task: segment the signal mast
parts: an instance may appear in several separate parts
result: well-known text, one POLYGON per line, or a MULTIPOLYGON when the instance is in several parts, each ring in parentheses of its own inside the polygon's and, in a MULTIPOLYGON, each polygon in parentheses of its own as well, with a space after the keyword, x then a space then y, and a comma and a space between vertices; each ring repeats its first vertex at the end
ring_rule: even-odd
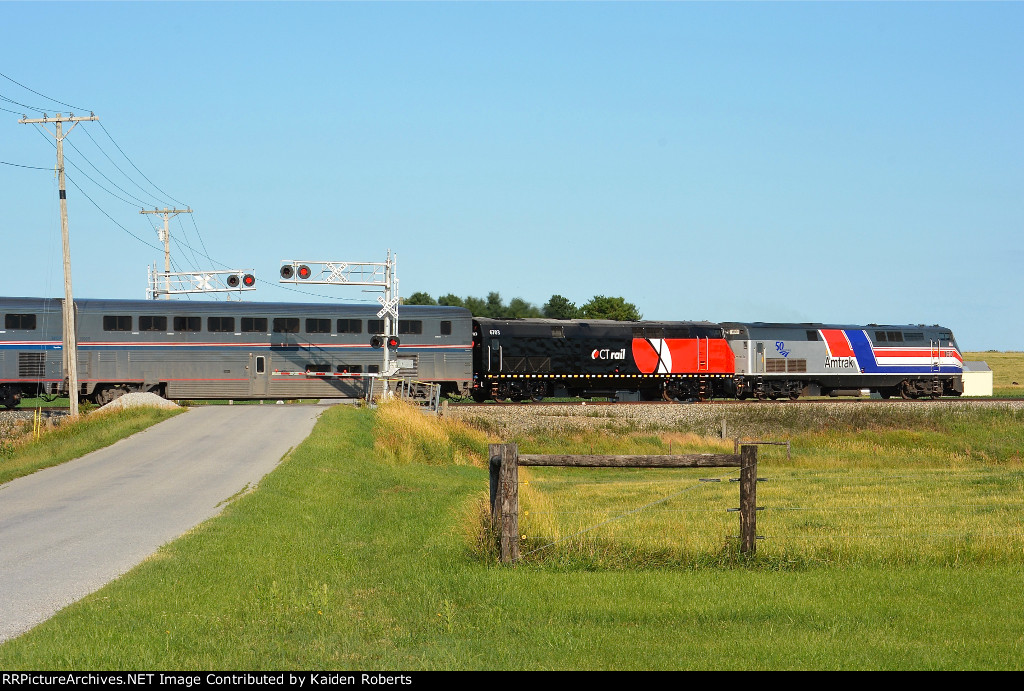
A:
POLYGON ((371 335, 370 344, 373 348, 383 348, 382 377, 392 376, 398 369, 398 360, 391 357, 392 352, 398 350, 400 343, 398 332, 398 309, 399 303, 397 269, 397 254, 393 255, 388 249, 386 262, 354 262, 282 260, 280 271, 280 282, 294 284, 371 286, 381 287, 384 293, 376 298, 382 307, 376 314, 382 321, 382 333, 371 335))

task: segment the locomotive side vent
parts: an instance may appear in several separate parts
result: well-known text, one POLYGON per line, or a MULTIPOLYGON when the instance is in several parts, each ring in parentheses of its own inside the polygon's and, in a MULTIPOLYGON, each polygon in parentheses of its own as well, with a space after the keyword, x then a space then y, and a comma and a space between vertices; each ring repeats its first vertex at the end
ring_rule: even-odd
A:
POLYGON ((43 377, 45 372, 45 353, 24 353, 19 353, 18 368, 18 377, 43 377))

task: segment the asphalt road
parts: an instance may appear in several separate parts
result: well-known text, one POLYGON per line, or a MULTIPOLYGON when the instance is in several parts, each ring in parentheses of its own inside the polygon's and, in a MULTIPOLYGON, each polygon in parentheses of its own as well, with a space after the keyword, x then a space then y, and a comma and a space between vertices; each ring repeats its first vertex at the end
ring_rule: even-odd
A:
POLYGON ((77 460, 0 485, 0 642, 17 636, 137 565, 160 547, 220 511, 226 499, 255 484, 278 463, 286 452, 307 437, 324 406, 274 405, 200 406, 77 460))

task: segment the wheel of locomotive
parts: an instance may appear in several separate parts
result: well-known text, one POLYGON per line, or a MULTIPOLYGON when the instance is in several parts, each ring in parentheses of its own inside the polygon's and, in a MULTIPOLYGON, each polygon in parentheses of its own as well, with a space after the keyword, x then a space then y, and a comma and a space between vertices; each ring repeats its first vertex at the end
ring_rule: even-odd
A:
POLYGON ((800 393, 796 391, 791 391, 789 394, 789 399, 792 400, 796 400, 800 397, 800 393))
POLYGON ((774 391, 773 391, 769 394, 769 398, 774 401, 778 399, 779 397, 779 393, 774 391))
POLYGON ((547 384, 540 382, 535 382, 530 384, 529 389, 529 397, 532 402, 541 402, 547 395, 547 384))
POLYGON ((0 405, 1 405, 9 409, 15 408, 19 403, 21 399, 21 393, 12 386, 0 386, 0 405))

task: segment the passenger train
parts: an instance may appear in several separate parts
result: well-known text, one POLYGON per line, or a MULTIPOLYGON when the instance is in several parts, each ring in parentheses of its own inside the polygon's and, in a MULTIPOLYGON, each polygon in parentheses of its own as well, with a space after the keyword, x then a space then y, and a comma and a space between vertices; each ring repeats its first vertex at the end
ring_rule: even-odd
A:
MULTIPOLYGON (((79 396, 103 404, 129 391, 152 391, 171 399, 269 399, 356 397, 364 392, 366 378, 381 376, 386 356, 399 369, 382 374, 440 384, 445 394, 471 395, 476 400, 541 400, 552 396, 611 397, 621 400, 707 400, 713 398, 795 399, 801 396, 878 394, 883 397, 930 398, 962 394, 962 357, 950 330, 940 326, 845 325, 677 321, 620 322, 603 320, 495 319, 473 318, 468 310, 454 307, 401 306, 396 335, 387 339, 375 306, 351 305, 223 302, 76 300, 79 396)), ((62 345, 62 299, 0 298, 0 405, 14 407, 24 396, 69 394, 62 345)))

